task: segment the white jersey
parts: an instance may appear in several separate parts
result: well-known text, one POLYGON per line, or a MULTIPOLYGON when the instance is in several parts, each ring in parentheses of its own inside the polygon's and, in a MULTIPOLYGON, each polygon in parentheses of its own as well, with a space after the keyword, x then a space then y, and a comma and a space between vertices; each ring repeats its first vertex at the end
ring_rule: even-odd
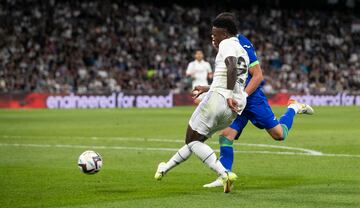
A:
POLYGON ((246 51, 240 44, 238 38, 234 37, 231 37, 220 42, 218 52, 215 61, 215 70, 212 83, 209 91, 213 91, 217 92, 222 95, 226 98, 232 97, 237 100, 241 100, 244 96, 244 90, 248 74, 249 58, 246 51), (225 59, 230 56, 237 57, 237 80, 233 91, 227 90, 227 68, 225 63, 225 59))
POLYGON ((191 74, 194 79, 192 82, 192 84, 193 88, 198 85, 204 86, 208 86, 208 82, 207 77, 208 79, 208 73, 211 73, 212 71, 210 64, 204 60, 200 61, 199 61, 196 60, 189 63, 186 72, 186 74, 189 75, 191 74))
POLYGON ((232 38, 226 39, 220 42, 219 49, 215 62, 215 71, 212 84, 211 84, 209 92, 205 94, 205 96, 194 112, 189 122, 190 127, 202 135, 209 137, 217 131, 223 129, 231 124, 232 121, 236 118, 237 114, 241 114, 245 107, 246 103, 246 97, 244 91, 245 84, 248 72, 249 58, 244 48, 239 43, 238 38, 234 37, 232 38), (230 56, 237 57, 237 79, 234 90, 227 90, 227 68, 225 63, 225 59, 230 56), (227 101, 230 97, 234 98, 238 104, 238 113, 233 112, 229 107, 227 101))

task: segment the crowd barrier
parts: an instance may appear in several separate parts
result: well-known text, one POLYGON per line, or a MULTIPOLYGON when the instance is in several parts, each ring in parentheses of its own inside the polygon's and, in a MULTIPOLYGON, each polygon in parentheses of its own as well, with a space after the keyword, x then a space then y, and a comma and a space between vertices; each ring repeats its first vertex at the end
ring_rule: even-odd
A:
MULTIPOLYGON (((175 94, 168 92, 146 94, 120 92, 104 95, 86 95, 64 94, 32 93, 6 93, 0 94, 0 108, 42 108, 57 109, 90 108, 167 108, 175 106, 180 106, 193 105, 193 101, 191 97, 190 93, 183 93, 175 94)), ((320 95, 298 95, 286 93, 279 93, 267 96, 270 105, 275 106, 282 106, 286 105, 289 98, 293 98, 301 102, 307 103, 314 106, 360 106, 360 95, 351 95, 344 93, 339 93, 335 95, 326 94, 320 95)))

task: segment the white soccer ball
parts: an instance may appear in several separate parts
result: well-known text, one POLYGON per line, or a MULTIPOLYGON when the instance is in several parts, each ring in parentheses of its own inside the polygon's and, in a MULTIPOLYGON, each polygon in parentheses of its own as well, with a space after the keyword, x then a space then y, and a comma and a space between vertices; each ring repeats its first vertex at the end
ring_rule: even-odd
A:
POLYGON ((89 150, 84 152, 79 156, 78 163, 78 165, 81 171, 86 174, 94 174, 100 171, 100 170, 102 166, 103 162, 102 158, 100 154, 94 151, 89 150))

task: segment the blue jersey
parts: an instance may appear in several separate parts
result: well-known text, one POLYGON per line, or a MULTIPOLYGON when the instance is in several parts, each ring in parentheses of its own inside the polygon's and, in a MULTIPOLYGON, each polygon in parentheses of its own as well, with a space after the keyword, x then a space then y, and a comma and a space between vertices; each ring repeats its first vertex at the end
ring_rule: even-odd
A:
MULTIPOLYGON (((241 115, 238 115, 237 117, 229 127, 239 132, 235 138, 237 140, 242 131, 247 124, 249 120, 257 127, 261 129, 270 129, 274 127, 279 124, 279 123, 271 109, 267 101, 266 97, 263 93, 261 89, 264 83, 264 80, 259 86, 247 99, 247 103, 245 108, 241 115)), ((249 68, 259 64, 254 48, 250 41, 246 37, 242 35, 238 35, 238 38, 241 45, 247 52, 250 61, 249 68)), ((246 82, 246 86, 250 81, 252 76, 249 74, 246 82)))
MULTIPOLYGON (((238 37, 239 41, 241 45, 246 51, 249 57, 250 62, 249 67, 250 68, 258 64, 259 64, 254 47, 250 41, 243 35, 239 34, 238 37)), ((250 102, 256 97, 263 97, 264 95, 261 89, 264 84, 264 81, 261 82, 261 83, 255 91, 248 97, 247 101, 250 102)), ((252 77, 250 73, 249 72, 246 82, 246 87, 250 81, 252 77)))

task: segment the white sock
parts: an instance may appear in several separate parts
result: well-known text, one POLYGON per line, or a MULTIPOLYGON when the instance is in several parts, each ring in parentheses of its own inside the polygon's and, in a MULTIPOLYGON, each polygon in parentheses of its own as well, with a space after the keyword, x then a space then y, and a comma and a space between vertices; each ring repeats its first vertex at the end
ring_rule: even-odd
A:
POLYGON ((198 159, 201 159, 203 163, 205 163, 220 176, 224 177, 228 174, 226 174, 226 170, 223 166, 220 161, 218 161, 215 153, 213 149, 207 145, 203 143, 198 141, 195 141, 188 144, 192 152, 200 158, 198 159))
POLYGON ((298 112, 299 108, 300 107, 296 104, 291 104, 287 107, 290 108, 292 108, 295 112, 296 114, 298 112))
POLYGON ((179 164, 186 160, 190 157, 192 152, 191 151, 188 145, 185 145, 179 149, 166 164, 166 170, 163 171, 167 172, 168 171, 179 164))

